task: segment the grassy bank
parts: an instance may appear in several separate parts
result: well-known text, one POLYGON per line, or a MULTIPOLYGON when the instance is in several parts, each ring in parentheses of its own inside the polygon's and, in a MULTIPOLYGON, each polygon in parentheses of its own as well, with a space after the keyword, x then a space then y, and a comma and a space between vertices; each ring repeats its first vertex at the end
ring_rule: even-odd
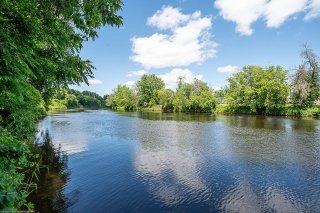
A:
POLYGON ((219 104, 213 112, 213 113, 218 114, 240 114, 261 115, 265 115, 280 116, 284 116, 305 117, 320 117, 320 106, 315 106, 310 108, 302 109, 297 109, 290 105, 288 105, 284 108, 278 111, 272 113, 264 114, 255 113, 250 111, 249 107, 243 107, 233 108, 226 104, 219 104))
MULTIPOLYGON (((217 114, 234 115, 238 114, 249 115, 263 115, 278 116, 282 116, 303 117, 320 117, 320 106, 315 106, 311 108, 301 109, 297 109, 292 106, 289 105, 282 109, 276 112, 266 114, 250 112, 249 108, 247 107, 243 107, 233 108, 226 104, 218 104, 215 109, 211 113, 217 114)), ((144 112, 164 112, 161 105, 153 105, 155 106, 143 107, 139 107, 135 110, 133 111, 144 112)), ((113 110, 118 111, 126 111, 124 107, 118 107, 117 109, 113 109, 113 110)))

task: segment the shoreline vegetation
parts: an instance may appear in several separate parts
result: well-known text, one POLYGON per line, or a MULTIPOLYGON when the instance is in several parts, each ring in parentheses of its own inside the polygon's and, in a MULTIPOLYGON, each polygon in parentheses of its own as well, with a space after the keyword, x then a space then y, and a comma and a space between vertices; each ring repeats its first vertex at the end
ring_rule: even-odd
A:
MULTIPOLYGON (((270 116, 275 117, 273 116, 284 117, 292 117, 301 118, 305 117, 312 118, 320 118, 320 106, 314 106, 313 108, 309 108, 299 111, 291 106, 288 106, 282 111, 278 114, 256 114, 246 111, 233 112, 228 110, 228 106, 223 104, 218 104, 215 111, 209 112, 185 112, 188 114, 203 114, 226 115, 241 115, 264 116, 270 116)), ((120 107, 116 109, 113 109, 109 107, 92 107, 70 108, 62 107, 64 108, 59 108, 48 111, 47 115, 58 113, 73 112, 79 112, 87 110, 111 110, 117 112, 130 112, 123 107, 120 107)), ((131 112, 145 112, 164 113, 180 113, 178 112, 173 112, 163 111, 161 105, 157 105, 150 107, 138 108, 131 112)))

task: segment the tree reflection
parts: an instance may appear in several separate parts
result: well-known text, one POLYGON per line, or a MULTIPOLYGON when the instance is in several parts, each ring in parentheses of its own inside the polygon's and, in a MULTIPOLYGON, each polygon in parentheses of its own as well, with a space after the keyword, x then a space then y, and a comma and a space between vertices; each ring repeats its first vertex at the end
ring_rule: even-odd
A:
POLYGON ((41 158, 41 165, 45 165, 40 169, 39 179, 37 183, 37 190, 32 193, 29 197, 29 199, 34 205, 36 212, 65 212, 67 208, 70 204, 67 199, 66 195, 64 193, 63 188, 67 181, 70 174, 68 167, 68 156, 61 150, 61 146, 55 147, 52 141, 48 131, 41 132, 41 133, 34 148, 40 154, 41 158))
POLYGON ((122 116, 135 117, 137 117, 142 119, 151 120, 164 120, 168 121, 172 120, 173 121, 182 121, 201 122, 212 122, 216 120, 216 115, 209 113, 171 113, 151 112, 133 112, 135 113, 129 112, 118 112, 116 113, 122 116))

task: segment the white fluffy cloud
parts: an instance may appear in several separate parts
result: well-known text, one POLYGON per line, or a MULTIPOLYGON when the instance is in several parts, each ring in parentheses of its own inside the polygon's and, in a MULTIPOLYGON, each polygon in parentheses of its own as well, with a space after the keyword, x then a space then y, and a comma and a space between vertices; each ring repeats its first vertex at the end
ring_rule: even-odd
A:
POLYGON ((201 12, 197 11, 191 14, 183 14, 180 9, 167 6, 156 12, 152 17, 148 18, 147 25, 156 27, 160 31, 166 30, 166 33, 155 33, 148 37, 136 37, 132 38, 132 51, 134 54, 130 59, 140 64, 147 69, 154 68, 160 68, 180 66, 187 66, 191 64, 204 62, 207 59, 215 56, 217 44, 212 41, 210 30, 212 26, 211 17, 202 17, 201 12))
POLYGON ((251 25, 254 22, 258 20, 263 13, 264 8, 266 1, 267 0, 216 0, 215 3, 215 7, 220 10, 220 14, 224 19, 235 22, 237 26, 236 27, 236 31, 244 35, 251 35, 253 32, 251 25))
POLYGON ((266 4, 265 9, 265 17, 267 24, 268 27, 272 27, 276 28, 281 26, 288 18, 294 14, 295 14, 304 10, 308 2, 308 0, 280 0, 282 1, 276 0, 272 0, 266 4))
POLYGON ((104 83, 100 80, 96 79, 89 79, 88 82, 90 85, 98 85, 104 83))
POLYGON ((181 9, 170 7, 172 6, 166 6, 168 7, 163 7, 162 10, 158 10, 153 16, 148 18, 147 23, 150 26, 156 27, 162 30, 170 29, 178 27, 181 24, 186 22, 190 19, 189 15, 186 15, 181 13, 181 9))
POLYGON ((254 31, 251 26, 255 22, 259 19, 265 20, 267 27, 272 28, 276 28, 280 27, 283 23, 295 15, 302 12, 306 12, 305 20, 307 20, 320 16, 320 0, 215 0, 215 7, 220 11, 220 15, 226 20, 231 21, 236 23, 236 31, 243 35, 251 35, 254 31))
POLYGON ((133 71, 127 74, 127 77, 132 77, 141 76, 147 73, 145 70, 140 70, 136 71, 133 71))
POLYGON ((183 78, 184 81, 188 83, 191 83, 195 80, 193 79, 197 79, 201 80, 203 77, 203 75, 195 75, 191 70, 187 69, 184 69, 176 68, 174 69, 173 69, 169 72, 161 75, 157 75, 165 82, 167 88, 173 89, 176 88, 177 84, 177 83, 179 80, 179 78, 183 78))
POLYGON ((219 72, 226 73, 230 73, 230 74, 234 73, 238 71, 238 66, 227 65, 227 66, 222 67, 218 67, 217 70, 219 72))

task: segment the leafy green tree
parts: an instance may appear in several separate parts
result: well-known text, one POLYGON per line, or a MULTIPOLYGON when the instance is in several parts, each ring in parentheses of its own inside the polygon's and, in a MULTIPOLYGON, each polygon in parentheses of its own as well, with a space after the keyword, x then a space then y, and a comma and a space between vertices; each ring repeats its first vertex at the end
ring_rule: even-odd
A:
POLYGON ((151 106, 159 103, 158 91, 164 88, 165 85, 162 79, 153 74, 149 75, 145 74, 141 78, 136 84, 138 93, 139 103, 140 106, 145 106, 147 105, 151 106))
POLYGON ((174 110, 174 111, 179 112, 187 112, 189 108, 189 100, 185 94, 184 93, 182 89, 178 90, 177 90, 174 96, 173 102, 174 110))
POLYGON ((190 98, 190 104, 189 111, 192 112, 212 112, 213 109, 214 111, 216 104, 216 100, 211 90, 203 90, 197 95, 192 95, 190 98))
POLYGON ((134 110, 136 107, 137 101, 137 97, 133 90, 130 88, 124 85, 118 85, 118 86, 114 91, 114 93, 112 99, 112 108, 118 109, 116 108, 121 107, 122 107, 126 110, 134 110))
POLYGON ((158 91, 158 95, 161 106, 162 104, 162 109, 165 111, 172 111, 173 109, 174 92, 170 89, 162 89, 158 91))
POLYGON ((20 81, 28 81, 39 91, 44 99, 47 103, 52 96, 55 89, 70 84, 78 84, 82 82, 87 82, 88 77, 93 77, 93 67, 90 61, 86 60, 82 60, 79 54, 83 42, 97 37, 97 29, 105 25, 120 26, 122 23, 122 18, 116 14, 121 8, 122 4, 121 0, 96 0, 79 2, 78 0, 60 1, 50 1, 28 0, 15 1, 5 0, 1 2, 0 11, 1 30, 0 35, 1 44, 0 49, 1 54, 0 65, 1 85, 20 84, 20 81))
POLYGON ((106 98, 106 105, 107 107, 111 107, 112 108, 114 104, 113 102, 114 96, 112 93, 110 96, 109 94, 106 98))
POLYGON ((89 91, 84 91, 78 96, 79 104, 80 104, 84 107, 95 108, 99 108, 103 106, 104 101, 102 97, 96 93, 89 91))
POLYGON ((289 95, 289 86, 287 83, 286 70, 279 66, 271 66, 264 69, 264 68, 257 66, 245 66, 241 71, 235 74, 231 77, 228 80, 230 84, 228 90, 226 101, 234 111, 243 111, 255 113, 264 113, 268 114, 277 113, 282 110, 286 103, 287 99, 289 95))
POLYGON ((315 101, 319 100, 320 96, 320 64, 318 56, 317 56, 313 50, 309 48, 307 44, 306 44, 302 47, 304 48, 302 52, 301 51, 301 55, 304 60, 303 66, 307 71, 307 81, 309 85, 309 89, 308 94, 306 105, 310 107, 314 105, 315 101))
POLYGON ((292 103, 295 108, 302 109, 308 106, 309 105, 308 100, 308 98, 310 90, 310 85, 308 81, 308 73, 306 70, 304 65, 301 65, 297 70, 294 75, 292 81, 291 88, 292 86, 292 103))
POLYGON ((214 109, 215 109, 216 104, 216 100, 214 96, 211 88, 204 82, 200 80, 196 79, 195 78, 192 84, 191 84, 184 82, 181 78, 178 84, 178 86, 177 91, 175 95, 173 103, 175 111, 186 112, 210 112, 214 109))

